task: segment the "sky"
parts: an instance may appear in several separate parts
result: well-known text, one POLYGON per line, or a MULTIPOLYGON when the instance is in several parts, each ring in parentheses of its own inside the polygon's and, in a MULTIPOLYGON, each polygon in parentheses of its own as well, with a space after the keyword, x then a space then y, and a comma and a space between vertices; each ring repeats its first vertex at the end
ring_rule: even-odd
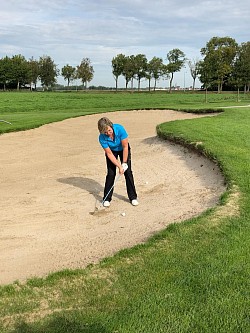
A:
MULTIPOLYGON (((9 0, 1 2, 0 15, 0 58, 20 54, 27 59, 33 57, 38 60, 40 56, 47 55, 53 59, 59 70, 67 64, 75 67, 80 64, 83 58, 89 58, 94 69, 94 78, 88 85, 115 87, 115 82, 112 72, 111 59, 121 53, 127 56, 139 54, 144 54, 149 62, 154 56, 162 58, 164 63, 167 64, 167 53, 173 49, 178 48, 185 53, 186 57, 192 61, 202 58, 200 51, 213 36, 223 37, 228 36, 234 38, 239 43, 250 41, 250 8, 248 0, 235 1, 227 0, 206 1, 198 0, 187 1, 183 0, 53 0, 9 0)), ((187 87, 193 84, 188 65, 179 72, 174 74, 173 84, 187 87)), ((169 85, 169 80, 161 80, 157 86, 165 87, 169 85)), ((118 87, 125 87, 125 78, 119 77, 118 87)), ((58 84, 67 84, 60 75, 58 79, 58 84)), ((147 85, 146 81, 141 83, 142 87, 147 85)), ((198 81, 195 86, 199 87, 200 83, 198 81)))

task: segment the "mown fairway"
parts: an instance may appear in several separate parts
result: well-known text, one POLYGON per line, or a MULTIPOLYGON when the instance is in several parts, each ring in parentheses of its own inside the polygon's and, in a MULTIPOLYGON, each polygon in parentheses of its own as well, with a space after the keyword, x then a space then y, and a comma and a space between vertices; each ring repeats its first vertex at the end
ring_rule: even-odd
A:
POLYGON ((208 97, 208 104, 204 103, 205 100, 204 93, 174 93, 170 94, 166 92, 146 93, 148 92, 134 93, 111 93, 107 92, 101 93, 91 93, 77 92, 65 93, 61 92, 57 93, 28 92, 24 93, 6 92, 8 93, 0 93, 0 120, 2 119, 11 122, 12 126, 8 125, 4 123, 0 123, 0 134, 6 131, 13 131, 33 128, 50 122, 59 121, 67 118, 96 113, 114 111, 119 110, 169 108, 173 109, 190 110, 212 108, 217 108, 218 106, 239 105, 244 105, 249 104, 249 95, 242 95, 240 104, 236 102, 237 98, 236 94, 210 94, 208 97))
POLYGON ((206 105, 203 94, 179 93, 168 94, 160 93, 0 93, 0 119, 11 121, 12 125, 0 123, 1 132, 35 127, 45 123, 86 114, 128 109, 161 108, 180 110, 203 110, 237 105, 237 107, 227 108, 217 117, 180 121, 160 125, 157 130, 160 136, 194 147, 208 156, 217 160, 228 183, 228 191, 221 200, 222 205, 205 213, 198 218, 187 221, 181 224, 174 224, 142 245, 121 252, 114 256, 84 270, 59 272, 44 279, 33 279, 22 285, 18 282, 0 288, 0 332, 7 333, 64 333, 69 332, 80 333, 157 333, 161 332, 178 333, 186 332, 193 333, 227 333, 250 332, 250 194, 250 105, 250 95, 241 95, 241 103, 236 103, 236 94, 210 94, 206 105))

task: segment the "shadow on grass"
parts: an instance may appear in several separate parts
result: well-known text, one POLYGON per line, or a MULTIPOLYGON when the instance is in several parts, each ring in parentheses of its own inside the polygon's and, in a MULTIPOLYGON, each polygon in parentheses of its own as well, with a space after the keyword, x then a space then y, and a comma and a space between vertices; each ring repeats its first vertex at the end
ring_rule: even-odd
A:
POLYGON ((17 324, 15 328, 11 333, 109 333, 103 325, 99 323, 91 323, 89 324, 80 320, 81 319, 75 320, 66 318, 62 316, 58 316, 52 319, 44 324, 36 325, 38 324, 28 324, 24 322, 17 324))

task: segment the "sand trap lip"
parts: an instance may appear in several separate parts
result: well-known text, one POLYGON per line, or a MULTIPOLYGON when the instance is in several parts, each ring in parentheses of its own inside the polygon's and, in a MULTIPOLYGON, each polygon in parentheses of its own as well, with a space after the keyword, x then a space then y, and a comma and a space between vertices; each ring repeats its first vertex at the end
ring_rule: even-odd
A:
POLYGON ((135 180, 140 203, 138 207, 131 206, 127 198, 124 179, 119 180, 116 186, 111 207, 101 214, 92 214, 97 200, 101 200, 104 180, 106 172, 104 154, 98 142, 97 120, 103 115, 94 115, 76 118, 46 125, 34 130, 6 134, 0 137, 1 167, 0 208, 1 212, 0 225, 0 284, 11 283, 16 280, 23 281, 34 276, 45 276, 50 273, 67 268, 82 268, 114 253, 123 248, 130 247, 145 240, 154 233, 166 227, 169 223, 186 219, 199 214, 208 208, 214 206, 225 189, 224 180, 217 167, 210 161, 179 146, 162 141, 156 137, 155 126, 160 123, 177 119, 189 119, 197 117, 197 115, 166 110, 144 110, 142 111, 125 111, 107 114, 114 122, 123 124, 127 129, 132 150, 132 161, 135 180))

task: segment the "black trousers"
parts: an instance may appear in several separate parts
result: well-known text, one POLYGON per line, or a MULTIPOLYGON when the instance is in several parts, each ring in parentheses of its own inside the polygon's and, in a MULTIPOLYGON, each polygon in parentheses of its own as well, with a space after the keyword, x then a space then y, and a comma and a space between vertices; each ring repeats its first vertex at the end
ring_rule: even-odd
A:
MULTIPOLYGON (((132 174, 131 163, 131 151, 129 146, 128 159, 127 161, 128 167, 124 174, 126 182, 126 185, 128 197, 130 201, 137 199, 137 195, 134 183, 133 172, 132 174)), ((116 168, 117 168, 110 160, 106 155, 107 172, 105 186, 104 191, 104 195, 103 199, 105 198, 110 189, 113 185, 115 180, 116 174, 116 168)), ((120 159, 121 163, 123 163, 123 151, 112 151, 115 157, 120 159)), ((113 188, 112 191, 111 191, 106 199, 107 201, 111 201, 113 193, 113 188)))

